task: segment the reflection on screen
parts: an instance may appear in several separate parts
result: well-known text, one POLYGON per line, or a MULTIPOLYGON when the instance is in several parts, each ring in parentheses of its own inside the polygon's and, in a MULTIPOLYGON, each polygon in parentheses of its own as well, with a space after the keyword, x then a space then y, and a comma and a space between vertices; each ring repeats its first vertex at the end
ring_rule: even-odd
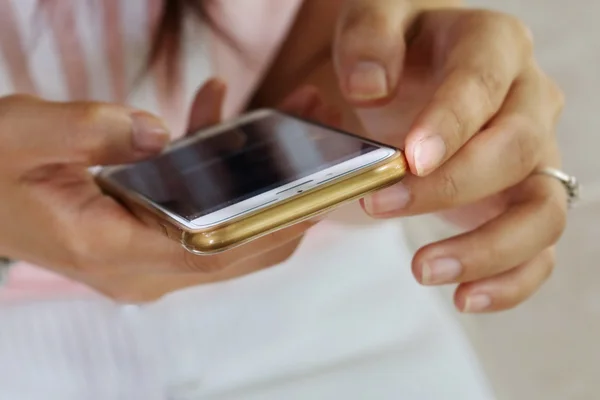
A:
POLYGON ((113 173, 110 177, 123 186, 137 192, 166 209, 187 219, 192 220, 310 175, 324 169, 377 149, 377 147, 362 140, 282 115, 275 114, 208 137, 201 137, 183 147, 173 149, 153 159, 128 166, 113 173))

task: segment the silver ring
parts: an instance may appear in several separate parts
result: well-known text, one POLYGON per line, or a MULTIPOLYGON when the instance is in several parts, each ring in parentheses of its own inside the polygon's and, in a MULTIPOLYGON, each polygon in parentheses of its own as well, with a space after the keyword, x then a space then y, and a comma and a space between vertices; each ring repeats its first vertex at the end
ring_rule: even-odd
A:
POLYGON ((568 204, 569 208, 574 207, 581 197, 581 188, 579 183, 576 177, 570 175, 558 169, 548 167, 536 171, 535 174, 540 174, 548 176, 556 179, 562 183, 567 193, 568 199, 568 204))

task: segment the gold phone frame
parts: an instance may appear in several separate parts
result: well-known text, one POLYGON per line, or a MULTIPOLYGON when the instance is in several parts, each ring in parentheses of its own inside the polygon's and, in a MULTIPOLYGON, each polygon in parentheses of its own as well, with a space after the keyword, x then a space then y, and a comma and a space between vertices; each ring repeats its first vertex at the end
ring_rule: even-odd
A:
MULTIPOLYGON (((192 229, 182 224, 143 197, 124 189, 107 178, 112 168, 103 169, 96 176, 97 182, 104 191, 121 202, 137 217, 146 224, 159 230, 168 237, 180 243, 186 250, 199 255, 209 255, 223 252, 279 230, 326 213, 342 205, 399 182, 407 173, 407 164, 402 151, 397 150, 395 154, 381 161, 286 199, 256 211, 247 213, 221 224, 199 229, 192 229)), ((360 138, 383 147, 389 147, 373 141, 360 138)), ((355 136, 346 132, 341 132, 348 135, 355 136)))

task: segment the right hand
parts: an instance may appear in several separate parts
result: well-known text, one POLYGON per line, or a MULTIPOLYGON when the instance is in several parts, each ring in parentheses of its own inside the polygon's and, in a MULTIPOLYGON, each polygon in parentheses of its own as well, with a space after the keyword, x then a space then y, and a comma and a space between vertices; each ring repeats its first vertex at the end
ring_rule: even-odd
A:
MULTIPOLYGON (((88 171, 89 166, 134 162, 156 154, 169 142, 169 132, 160 119, 148 113, 116 105, 87 102, 60 103, 43 101, 35 97, 16 95, 0 99, 0 255, 40 265, 88 285, 112 298, 123 301, 143 301, 152 300, 181 287, 228 278, 272 265, 288 257, 297 245, 299 239, 313 223, 304 222, 267 236, 245 245, 215 256, 194 256, 155 230, 144 225, 113 199, 103 194, 88 171)), ((225 91, 223 84, 212 79, 198 93, 190 122, 193 128, 216 123, 220 121, 220 107, 225 91)), ((306 89, 289 99, 285 106, 287 111, 299 113, 305 117, 322 119, 328 112, 315 89, 306 89)))

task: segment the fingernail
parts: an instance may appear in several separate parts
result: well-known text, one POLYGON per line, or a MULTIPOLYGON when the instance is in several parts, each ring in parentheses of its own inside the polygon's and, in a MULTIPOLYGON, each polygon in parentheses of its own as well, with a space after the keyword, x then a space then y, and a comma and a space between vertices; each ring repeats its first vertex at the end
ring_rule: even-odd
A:
POLYGON ((348 83, 348 88, 350 96, 356 100, 360 100, 360 101, 380 99, 387 96, 389 91, 387 81, 387 77, 385 69, 380 64, 373 62, 358 62, 350 76, 348 83))
POLYGON ((463 312, 468 313, 477 313, 485 311, 491 306, 492 302, 490 296, 483 294, 472 295, 467 297, 465 301, 465 305, 463 311, 463 312))
POLYGON ((136 149, 143 152, 154 152, 162 150, 169 140, 169 131, 159 119, 143 112, 137 112, 131 115, 132 121, 133 144, 136 149))
POLYGON ((443 258, 441 259, 437 259, 430 262, 425 262, 422 267, 422 273, 421 280, 424 285, 434 285, 450 283, 455 281, 460 275, 462 271, 462 266, 458 260, 449 258, 443 258))
POLYGON ((428 137, 416 144, 413 153, 414 160, 417 174, 421 176, 426 174, 438 167, 445 155, 446 151, 446 146, 442 138, 436 135, 428 137))
POLYGON ((406 207, 410 200, 410 194, 404 183, 398 183, 393 186, 386 188, 367 197, 363 200, 365 208, 368 214, 373 215, 383 215, 395 212, 400 211, 406 207))

